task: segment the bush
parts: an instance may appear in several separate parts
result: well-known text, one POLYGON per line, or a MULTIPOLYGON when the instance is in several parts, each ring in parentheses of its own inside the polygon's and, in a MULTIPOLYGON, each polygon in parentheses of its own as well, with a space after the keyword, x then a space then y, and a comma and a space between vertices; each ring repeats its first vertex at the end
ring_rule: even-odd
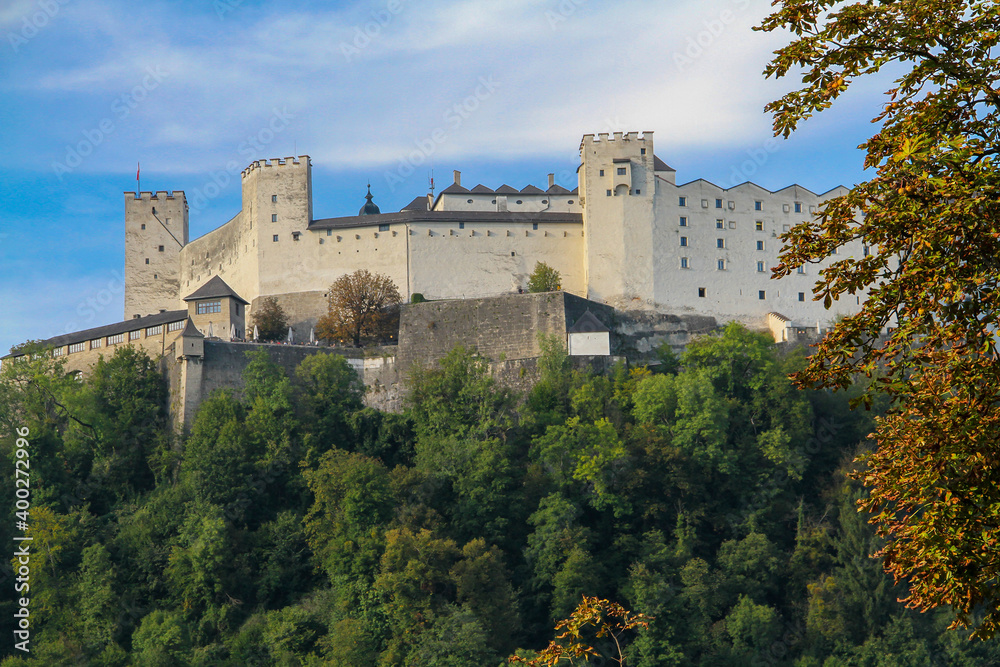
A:
POLYGON ((411 296, 411 303, 414 304, 426 302, 428 301, 422 293, 413 293, 411 296))

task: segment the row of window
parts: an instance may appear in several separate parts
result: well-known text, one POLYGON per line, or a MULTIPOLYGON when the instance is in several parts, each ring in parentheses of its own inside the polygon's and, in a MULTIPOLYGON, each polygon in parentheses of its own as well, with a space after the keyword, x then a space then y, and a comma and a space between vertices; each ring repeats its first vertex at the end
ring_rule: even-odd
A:
MULTIPOLYGON (((716 238, 716 247, 719 249, 723 249, 727 248, 726 240, 723 238, 716 238)), ((679 247, 690 247, 689 240, 686 236, 679 237, 679 247)), ((765 240, 756 240, 756 250, 761 251, 765 250, 765 240)))
MULTIPOLYGON (((625 167, 618 167, 617 170, 617 175, 627 175, 627 168, 625 167)), ((603 169, 599 170, 599 174, 601 177, 605 176, 605 171, 606 170, 603 169)))
MULTIPOLYGON (((68 354, 86 351, 88 347, 92 350, 125 342, 126 332, 121 333, 68 345, 68 354)), ((184 328, 186 319, 168 323, 168 331, 173 332, 184 328)), ((163 330, 162 324, 152 327, 147 327, 145 331, 147 337, 161 334, 163 330)), ((128 340, 131 341, 140 339, 143 329, 128 331, 128 340)), ((53 356, 61 356, 67 352, 63 347, 53 349, 53 356)), ((208 312, 221 312, 217 310, 209 310, 208 312)))
MULTIPOLYGON (((717 259, 717 270, 723 271, 728 269, 729 265, 729 260, 723 259, 717 259)), ((680 257, 680 269, 687 269, 691 268, 691 262, 689 257, 680 257)), ((768 270, 765 261, 756 261, 756 271, 762 273, 768 270)), ((805 270, 804 266, 800 266, 796 269, 798 274, 805 274, 805 270)))
MULTIPOLYGON (((791 204, 782 204, 783 212, 789 212, 793 210, 796 213, 803 213, 803 202, 794 202, 791 204)), ((678 205, 682 207, 688 207, 687 196, 678 196, 678 205)), ((754 200, 754 211, 763 211, 763 200, 754 200)), ((715 198, 715 208, 720 209, 724 208, 724 200, 721 198, 715 198)), ((709 208, 709 199, 701 199, 702 208, 709 208)), ((728 200, 728 209, 735 209, 736 202, 732 200, 728 200)), ((810 213, 815 210, 815 206, 809 206, 810 213)))
MULTIPOLYGON (((679 227, 690 227, 688 216, 679 216, 679 227)), ((716 229, 726 229, 727 225, 725 219, 716 219, 716 229)), ((764 226, 764 221, 758 219, 755 223, 755 231, 765 231, 764 226)), ((730 220, 728 223, 728 229, 736 229, 736 221, 730 220)), ((786 224, 782 226, 785 233, 790 230, 790 225, 786 224)))
MULTIPOLYGON (((698 287, 698 297, 702 298, 706 298, 707 294, 707 289, 703 287, 698 287)), ((766 290, 758 290, 758 300, 766 300, 766 290)), ((805 302, 805 292, 798 292, 797 297, 798 302, 805 302)))

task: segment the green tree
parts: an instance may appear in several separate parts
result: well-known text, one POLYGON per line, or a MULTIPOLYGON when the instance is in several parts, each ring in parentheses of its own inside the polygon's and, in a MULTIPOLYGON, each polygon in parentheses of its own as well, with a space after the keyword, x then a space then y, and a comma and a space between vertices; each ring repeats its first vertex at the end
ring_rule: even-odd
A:
POLYGON ((825 259, 846 243, 860 242, 871 251, 840 258, 824 271, 813 292, 829 306, 841 296, 868 292, 860 313, 839 320, 797 379, 813 385, 845 387, 861 376, 879 376, 874 388, 894 398, 894 405, 877 427, 878 450, 866 457, 869 496, 863 503, 888 541, 882 552, 886 569, 909 582, 908 604, 921 610, 947 604, 955 611, 957 624, 976 626, 975 636, 991 637, 1000 625, 1000 563, 996 547, 1000 492, 982 473, 1000 464, 995 444, 1000 436, 1000 374, 995 333, 1000 325, 1000 298, 995 258, 1000 250, 1000 167, 996 137, 1000 128, 1000 94, 997 90, 1000 5, 982 0, 902 0, 891 3, 782 0, 760 29, 790 31, 793 41, 780 49, 765 71, 770 77, 801 76, 804 86, 771 103, 776 134, 789 135, 801 121, 830 106, 855 81, 891 66, 897 75, 876 118, 880 128, 863 146, 873 177, 827 203, 818 218, 798 225, 783 237, 786 247, 774 276, 785 276, 803 264, 825 259))
POLYGON ((256 327, 259 339, 265 341, 273 341, 284 340, 287 336, 289 325, 288 316, 276 298, 272 296, 261 298, 259 303, 253 311, 251 318, 252 326, 256 327))
POLYGON ((547 264, 539 261, 536 264, 533 271, 529 276, 528 283, 528 292, 533 293, 548 292, 560 289, 561 283, 560 273, 556 270, 547 264))

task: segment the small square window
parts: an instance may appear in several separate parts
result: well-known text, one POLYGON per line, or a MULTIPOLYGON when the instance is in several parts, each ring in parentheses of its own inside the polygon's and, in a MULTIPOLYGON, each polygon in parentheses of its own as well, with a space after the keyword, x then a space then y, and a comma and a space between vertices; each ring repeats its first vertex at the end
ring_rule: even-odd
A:
POLYGON ((758 299, 761 300, 765 300, 766 298, 766 294, 765 290, 759 290, 758 295, 758 299))
POLYGON ((465 224, 464 222, 460 222, 459 225, 459 229, 463 229, 465 228, 465 224))
POLYGON ((715 208, 723 208, 723 201, 720 197, 715 200, 715 208))
POLYGON ((272 194, 271 201, 274 203, 278 202, 277 201, 277 196, 275 193, 273 196, 272 194))
POLYGON ((706 296, 706 288, 702 287, 698 287, 698 297, 703 298, 706 296))
POLYGON ((380 224, 379 227, 379 231, 381 232, 385 232, 389 231, 389 224, 380 224))
POLYGON ((623 167, 619 167, 617 170, 617 174, 620 175, 626 175, 627 173, 627 168, 623 167))
POLYGON ((683 216, 682 215, 679 219, 679 226, 683 227, 687 227, 688 225, 688 221, 687 217, 683 216))
POLYGON ((146 229, 146 225, 144 224, 145 223, 141 224, 141 230, 145 230, 146 229))
POLYGON ((805 268, 804 266, 800 266, 798 267, 797 268, 797 273, 800 274, 805 274, 805 268))
POLYGON ((273 242, 278 242, 278 235, 273 235, 273 242))
POLYGON ((717 262, 717 269, 721 271, 721 270, 725 270, 725 260, 723 259, 718 259, 717 262))
POLYGON ((708 199, 703 199, 701 200, 702 208, 707 208, 709 207, 709 203, 708 199))
POLYGON ((755 210, 758 211, 762 211, 762 201, 756 199, 755 204, 755 210))
POLYGON ((326 232, 327 237, 332 236, 332 229, 327 229, 326 232))
POLYGON ((515 256, 515 252, 513 251, 511 251, 511 256, 513 257, 515 256))
POLYGON ((532 228, 533 230, 537 230, 538 228, 538 224, 539 223, 536 222, 532 223, 532 228))
POLYGON ((606 196, 612 196, 612 191, 609 189, 607 189, 606 192, 606 196))
POLYGON ((158 275, 156 274, 154 274, 154 280, 158 279, 158 275))
POLYGON ((641 190, 640 189, 636 189, 635 192, 636 195, 640 195, 641 194, 641 190))
POLYGON ((729 221, 728 225, 730 229, 735 229, 736 225, 735 221, 729 221))
POLYGON ((679 196, 678 200, 679 206, 683 207, 687 205, 686 202, 686 197, 684 196, 679 196))
POLYGON ((764 222, 759 220, 755 222, 755 227, 756 231, 763 231, 764 229, 764 222))
POLYGON ((164 247, 163 245, 159 245, 158 247, 158 251, 160 252, 164 252, 164 247))
POLYGON ((783 227, 783 232, 788 232, 790 229, 790 225, 786 224, 785 224, 781 227, 783 227))
POLYGON ((680 260, 680 266, 683 270, 689 268, 688 258, 686 257, 681 257, 680 260))
POLYGON ((758 240, 756 243, 756 250, 761 251, 765 250, 764 240, 758 240))
POLYGON ((646 153, 646 149, 645 148, 641 148, 640 150, 640 154, 643 155, 647 154, 646 153))
POLYGON ((722 249, 726 248, 725 247, 725 240, 721 238, 717 238, 717 248, 722 249))
POLYGON ((684 236, 680 236, 680 246, 683 247, 687 247, 688 245, 688 238, 684 236))
POLYGON ((798 301, 803 302, 804 302, 805 298, 805 296, 804 292, 799 292, 798 295, 798 301))
POLYGON ((599 176, 603 177, 605 174, 605 172, 602 168, 599 172, 599 176))
POLYGON ((271 219, 272 222, 277 222, 277 214, 272 214, 271 219))
POLYGON ((725 220, 720 219, 716 220, 716 228, 719 229, 724 229, 725 226, 724 221, 725 220))
POLYGON ((757 264, 757 271, 760 272, 764 272, 765 270, 765 263, 762 261, 758 261, 757 264))
POLYGON ((794 205, 794 212, 797 213, 801 213, 802 211, 802 204, 799 202, 795 202, 794 205))

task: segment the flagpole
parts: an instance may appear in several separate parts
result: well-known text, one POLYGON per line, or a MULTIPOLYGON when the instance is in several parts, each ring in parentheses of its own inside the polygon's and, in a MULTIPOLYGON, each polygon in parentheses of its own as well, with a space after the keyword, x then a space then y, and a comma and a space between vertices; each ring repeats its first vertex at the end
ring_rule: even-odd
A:
POLYGON ((140 164, 141 163, 137 162, 137 196, 141 198, 141 192, 140 171, 140 164))

